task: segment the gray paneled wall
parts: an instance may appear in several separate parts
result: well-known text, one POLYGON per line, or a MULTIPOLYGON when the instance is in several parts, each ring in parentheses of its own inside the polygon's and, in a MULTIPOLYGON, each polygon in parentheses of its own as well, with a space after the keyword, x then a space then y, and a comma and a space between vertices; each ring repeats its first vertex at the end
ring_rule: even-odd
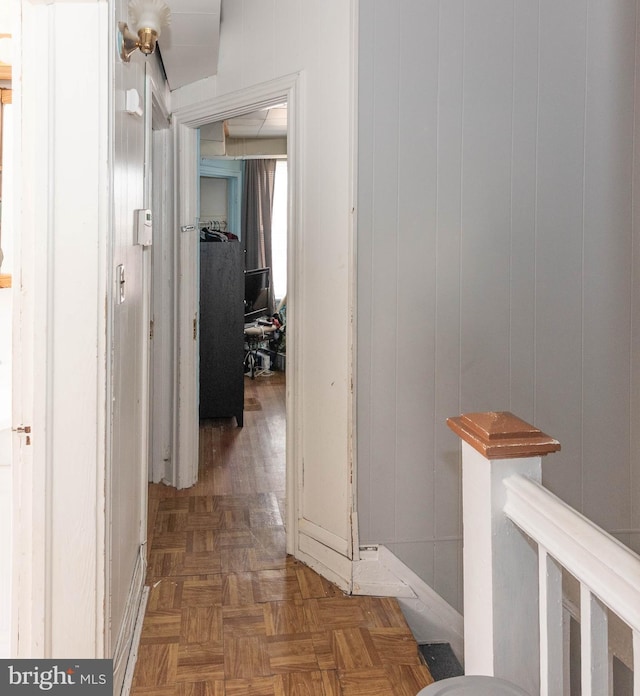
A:
POLYGON ((635 548, 640 544, 640 471, 637 427, 638 411, 638 289, 634 239, 634 173, 636 1, 632 0, 537 0, 368 0, 360 3, 358 215, 358 511, 361 543, 384 543, 448 601, 461 609, 460 468, 458 441, 444 424, 448 416, 479 410, 511 410, 561 440, 563 451, 545 462, 545 483, 559 495, 635 548))

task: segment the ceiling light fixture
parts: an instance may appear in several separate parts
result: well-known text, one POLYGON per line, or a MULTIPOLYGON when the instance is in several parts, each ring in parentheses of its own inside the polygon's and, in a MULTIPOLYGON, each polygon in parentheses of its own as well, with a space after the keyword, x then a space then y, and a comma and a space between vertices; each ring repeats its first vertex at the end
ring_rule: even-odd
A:
POLYGON ((131 0, 128 7, 129 20, 136 29, 137 33, 133 33, 125 22, 118 22, 118 48, 121 59, 128 63, 133 52, 138 49, 145 55, 149 55, 154 52, 157 40, 161 33, 162 28, 170 24, 170 10, 167 4, 161 0, 131 0))

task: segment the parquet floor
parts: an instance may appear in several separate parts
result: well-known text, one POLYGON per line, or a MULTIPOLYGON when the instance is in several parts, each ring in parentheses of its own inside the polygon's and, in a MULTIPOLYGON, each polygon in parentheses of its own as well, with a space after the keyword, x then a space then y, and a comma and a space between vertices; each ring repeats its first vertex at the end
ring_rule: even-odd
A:
POLYGON ((285 478, 284 465, 285 423, 283 374, 246 381, 244 428, 236 428, 234 420, 203 421, 200 434, 200 481, 191 489, 179 491, 159 484, 149 486, 149 561, 147 579, 150 590, 131 696, 412 696, 433 681, 395 599, 348 596, 306 566, 286 555, 284 526, 285 478))

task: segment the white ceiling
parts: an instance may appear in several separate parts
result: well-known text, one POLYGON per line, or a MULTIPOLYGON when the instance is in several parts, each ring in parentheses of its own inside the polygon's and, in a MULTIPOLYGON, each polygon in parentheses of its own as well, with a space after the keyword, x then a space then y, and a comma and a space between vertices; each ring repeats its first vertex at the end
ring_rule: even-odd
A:
POLYGON ((253 112, 230 119, 226 120, 227 134, 229 138, 265 138, 286 137, 287 133, 287 106, 280 106, 253 112))
MULTIPOLYGON (((170 89, 174 90, 185 85, 216 74, 218 65, 219 42, 222 16, 222 0, 167 0, 171 13, 170 25, 162 30, 158 44, 170 89)), ((266 138, 287 137, 287 111, 286 104, 232 118, 225 122, 227 138, 266 138)), ((201 136, 206 138, 206 126, 201 129, 201 136)))
MULTIPOLYGON (((279 138, 287 136, 287 109, 286 104, 248 113, 224 121, 224 136, 228 138, 260 139, 265 138, 279 138)), ((201 126, 200 133, 203 140, 221 141, 223 137, 222 130, 219 123, 201 126)))
POLYGON ((189 83, 217 74, 221 15, 221 0, 168 0, 171 13, 170 25, 162 30, 158 44, 170 89, 174 90, 189 83))

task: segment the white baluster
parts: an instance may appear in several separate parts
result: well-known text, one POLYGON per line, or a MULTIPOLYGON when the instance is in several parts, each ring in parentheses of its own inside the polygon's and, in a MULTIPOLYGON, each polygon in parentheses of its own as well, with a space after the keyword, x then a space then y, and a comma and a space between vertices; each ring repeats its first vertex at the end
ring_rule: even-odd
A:
POLYGON ((548 554, 544 548, 539 547, 539 591, 540 633, 540 696, 562 696, 564 691, 563 626, 562 573, 560 565, 548 554))
POLYGON ((581 614, 581 676, 582 696, 602 696, 609 693, 609 662, 608 639, 608 623, 606 607, 593 595, 585 585, 581 584, 580 596, 581 614))
POLYGON ((563 690, 563 696, 571 696, 571 622, 572 620, 570 612, 563 606, 562 638, 563 644, 562 650, 563 660, 563 672, 562 676, 563 690))
POLYGON ((633 696, 640 696, 640 631, 634 629, 633 634, 633 663, 634 667, 633 690, 633 696))

